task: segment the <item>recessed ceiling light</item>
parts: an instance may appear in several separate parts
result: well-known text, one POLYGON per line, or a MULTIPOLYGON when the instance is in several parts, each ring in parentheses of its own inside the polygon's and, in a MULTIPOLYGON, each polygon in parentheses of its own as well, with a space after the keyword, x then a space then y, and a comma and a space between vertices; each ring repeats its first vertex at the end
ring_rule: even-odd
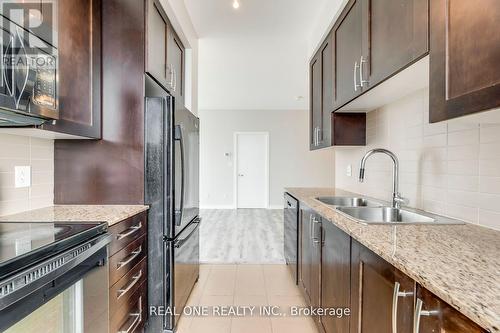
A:
POLYGON ((233 4, 232 5, 234 9, 238 9, 240 6, 239 2, 237 1, 239 0, 234 0, 233 4))

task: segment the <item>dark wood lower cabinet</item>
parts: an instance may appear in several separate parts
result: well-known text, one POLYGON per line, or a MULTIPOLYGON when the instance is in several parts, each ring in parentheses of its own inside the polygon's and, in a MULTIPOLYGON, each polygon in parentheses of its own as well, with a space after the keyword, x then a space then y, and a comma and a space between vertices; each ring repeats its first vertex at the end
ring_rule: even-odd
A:
POLYGON ((486 331, 463 315, 446 303, 421 286, 418 286, 414 321, 415 329, 414 333, 425 333, 429 332, 450 333, 485 333, 486 331))
POLYGON ((352 313, 350 333, 368 333, 393 332, 393 324, 399 333, 412 333, 415 282, 367 248, 353 240, 351 263, 352 267, 351 294, 351 309, 352 313))
POLYGON ((300 266, 299 285, 302 290, 308 306, 317 307, 320 305, 320 277, 321 255, 321 239, 321 219, 315 212, 308 208, 301 209, 301 217, 302 221, 301 226, 301 237, 300 242, 301 252, 299 256, 300 260, 300 266))
MULTIPOLYGON (((351 269, 350 263, 351 255, 351 239, 349 235, 345 233, 328 221, 323 221, 322 226, 322 235, 321 274, 321 307, 338 309, 350 307, 350 299, 351 269)), ((320 327, 327 333, 349 332, 349 316, 343 312, 341 317, 326 315, 320 317, 320 327)))

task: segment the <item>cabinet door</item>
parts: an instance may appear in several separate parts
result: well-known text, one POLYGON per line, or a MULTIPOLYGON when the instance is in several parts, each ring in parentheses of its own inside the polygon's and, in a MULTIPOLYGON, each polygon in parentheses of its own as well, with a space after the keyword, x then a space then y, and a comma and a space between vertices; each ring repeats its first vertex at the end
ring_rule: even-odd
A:
POLYGON ((321 249, 320 245, 321 229, 321 221, 311 209, 303 209, 301 212, 302 223, 301 236, 301 253, 299 257, 300 263, 300 281, 299 285, 302 289, 308 305, 315 307, 319 306, 320 294, 320 267, 321 249))
POLYGON ((310 67, 310 94, 311 98, 310 105, 310 146, 311 150, 319 148, 319 132, 322 125, 322 80, 321 76, 322 74, 320 53, 318 53, 311 62, 310 67))
POLYGON ((101 137, 101 6, 101 0, 84 0, 80 1, 52 1, 50 6, 54 6, 57 14, 58 40, 59 90, 58 94, 59 102, 59 120, 54 124, 45 124, 41 126, 42 129, 97 139, 101 137))
POLYGON ((498 22, 500 22, 500 8, 498 0, 463 1, 457 0, 432 0, 430 4, 430 83, 429 110, 431 122, 436 122, 498 107, 500 106, 500 35, 498 31, 498 22))
MULTIPOLYGON (((322 222, 323 236, 321 275, 321 306, 324 308, 350 308, 351 258, 351 237, 336 227, 332 223, 322 222)), ((323 316, 321 319, 321 325, 326 333, 349 332, 349 316, 341 318, 337 318, 333 316, 323 316)))
POLYGON ((417 298, 415 312, 415 317, 414 321, 415 329, 414 333, 438 332, 443 333, 485 333, 486 331, 459 312, 424 288, 418 285, 417 290, 417 298), (426 314, 428 315, 422 315, 422 313, 426 314))
POLYGON ((361 0, 351 0, 346 7, 339 20, 333 28, 333 36, 335 43, 334 49, 335 53, 335 107, 337 108, 345 104, 361 93, 361 87, 359 83, 359 64, 362 53, 362 5, 361 0))
POLYGON ((362 5, 363 17, 362 21, 363 27, 363 58, 359 60, 361 65, 359 81, 365 89, 372 87, 404 68, 414 61, 425 55, 428 51, 428 0, 387 0, 383 1, 369 0, 363 0, 362 5))
POLYGON ((184 80, 184 48, 182 44, 171 27, 170 25, 169 27, 167 43, 167 66, 171 72, 172 78, 172 84, 168 87, 170 91, 176 98, 176 106, 179 107, 184 104, 184 86, 183 88, 184 80))
POLYGON ((393 332, 393 323, 399 333, 412 333, 415 282, 381 258, 357 242, 353 241, 352 250, 352 274, 351 284, 352 288, 351 297, 352 302, 351 306, 352 314, 350 329, 350 333, 365 332, 393 332))
POLYGON ((167 21, 160 4, 154 0, 148 0, 146 13, 147 17, 146 32, 147 36, 146 43, 146 71, 151 75, 165 87, 169 89, 169 84, 172 79, 167 69, 167 21))
POLYGON ((333 54, 333 43, 330 35, 323 44, 321 48, 321 81, 322 85, 321 87, 322 91, 321 98, 321 121, 319 135, 320 148, 331 146, 331 116, 334 106, 333 107, 334 99, 334 87, 333 83, 334 77, 333 54))

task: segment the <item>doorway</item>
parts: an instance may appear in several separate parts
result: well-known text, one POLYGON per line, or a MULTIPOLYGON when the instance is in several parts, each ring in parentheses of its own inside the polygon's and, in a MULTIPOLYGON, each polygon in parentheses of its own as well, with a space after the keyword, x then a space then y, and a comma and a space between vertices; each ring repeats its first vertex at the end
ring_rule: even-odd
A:
POLYGON ((234 195, 234 200, 236 208, 268 208, 269 204, 269 132, 236 132, 234 135, 235 152, 234 195))

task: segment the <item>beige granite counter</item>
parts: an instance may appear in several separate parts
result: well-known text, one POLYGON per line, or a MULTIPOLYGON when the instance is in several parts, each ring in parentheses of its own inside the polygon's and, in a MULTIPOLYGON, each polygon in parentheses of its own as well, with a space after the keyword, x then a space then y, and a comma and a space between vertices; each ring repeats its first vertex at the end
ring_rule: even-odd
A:
POLYGON ((49 207, 28 211, 12 215, 4 216, 0 217, 0 222, 31 222, 35 221, 40 222, 54 221, 97 222, 107 222, 109 226, 124 220, 144 211, 148 210, 148 206, 140 205, 55 205, 49 207))
POLYGON ((364 225, 340 214, 331 207, 315 199, 319 196, 360 196, 343 190, 323 188, 288 188, 286 191, 349 234, 355 239, 412 278, 475 322, 491 332, 500 332, 500 232, 471 224, 457 225, 408 225, 400 226, 378 225, 364 225))

